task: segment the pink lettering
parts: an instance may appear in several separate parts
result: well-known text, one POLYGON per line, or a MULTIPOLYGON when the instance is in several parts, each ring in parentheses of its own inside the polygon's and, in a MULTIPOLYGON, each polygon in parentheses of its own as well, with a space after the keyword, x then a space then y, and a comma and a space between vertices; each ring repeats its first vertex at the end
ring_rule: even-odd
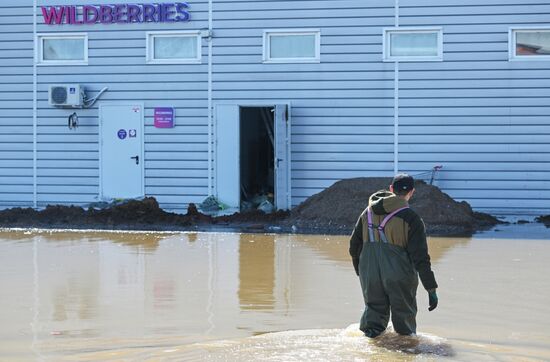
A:
POLYGON ((112 23, 113 21, 113 9, 111 6, 105 5, 101 5, 99 10, 99 14, 100 22, 103 23, 112 23))
POLYGON ((146 22, 157 22, 157 20, 155 16, 157 12, 157 8, 153 5, 148 4, 144 4, 143 7, 143 21, 146 22))
POLYGON ((126 4, 84 5, 46 6, 42 6, 41 9, 45 24, 50 25, 58 25, 67 24, 71 25, 94 24, 99 22, 104 24, 119 23, 140 23, 147 22, 151 23, 164 22, 180 22, 189 21, 190 17, 188 4, 184 2, 177 3, 126 4))
POLYGON ((83 24, 83 20, 79 20, 78 18, 77 7, 75 6, 71 6, 71 10, 73 22, 73 24, 79 25, 83 24))
POLYGON ((86 24, 92 24, 96 23, 99 16, 99 14, 98 9, 94 6, 87 5, 83 7, 83 22, 86 24))
POLYGON ((68 19, 67 23, 70 24, 77 24, 76 17, 77 17, 76 8, 75 6, 67 6, 67 8, 66 12, 68 15, 68 19))
POLYGON ((125 23, 126 21, 124 18, 126 14, 125 9, 126 11, 126 5, 122 4, 116 4, 118 5, 114 5, 113 16, 113 22, 118 23, 125 23))
POLYGON ((190 17, 189 11, 185 10, 190 6, 186 3, 176 3, 176 11, 179 15, 175 17, 176 22, 177 21, 184 22, 189 21, 190 17))
POLYGON ((141 17, 141 9, 139 6, 130 4, 127 7, 127 17, 128 23, 139 22, 141 22, 140 15, 141 17))
POLYGON ((48 8, 47 7, 43 7, 41 8, 45 23, 49 25, 61 24, 62 23, 65 12, 65 7, 61 6, 58 7, 52 6, 48 8))

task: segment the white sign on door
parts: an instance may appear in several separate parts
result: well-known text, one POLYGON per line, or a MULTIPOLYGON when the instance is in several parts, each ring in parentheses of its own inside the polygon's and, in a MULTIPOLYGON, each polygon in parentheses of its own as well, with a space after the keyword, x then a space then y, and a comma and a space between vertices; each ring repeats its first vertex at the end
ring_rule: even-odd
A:
POLYGON ((134 104, 124 105, 104 105, 100 106, 99 114, 100 128, 100 195, 102 199, 119 198, 134 198, 144 196, 143 127, 143 106, 134 104))

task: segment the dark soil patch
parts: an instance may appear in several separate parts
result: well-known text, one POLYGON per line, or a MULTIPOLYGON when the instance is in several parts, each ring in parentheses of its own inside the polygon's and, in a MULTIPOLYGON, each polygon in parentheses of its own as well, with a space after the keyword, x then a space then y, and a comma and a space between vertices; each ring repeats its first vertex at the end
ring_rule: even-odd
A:
POLYGON ((13 208, 0 211, 0 227, 49 228, 102 229, 147 230, 193 230, 218 224, 223 225, 230 225, 237 228, 241 227, 246 228, 252 223, 259 223, 263 226, 269 223, 276 223, 289 216, 289 212, 279 212, 271 214, 266 214, 260 211, 255 211, 251 213, 237 213, 233 215, 218 217, 213 217, 200 213, 194 204, 189 205, 187 214, 169 213, 160 208, 155 198, 149 197, 142 200, 130 200, 122 204, 103 209, 90 208, 86 210, 81 207, 71 206, 50 205, 40 212, 30 208, 13 208))
MULTIPOLYGON (((371 194, 388 186, 391 182, 391 178, 356 178, 340 181, 323 191, 309 198, 290 212, 279 211, 269 214, 259 211, 253 211, 224 216, 212 217, 199 212, 194 204, 189 205, 187 214, 170 213, 161 209, 156 199, 149 197, 142 200, 132 200, 103 209, 84 208, 73 206, 48 206, 40 212, 30 208, 13 208, 0 211, 0 227, 99 229, 138 230, 209 230, 217 228, 260 232, 267 231, 313 233, 346 234, 350 233, 358 217, 366 207, 371 194)), ((474 212, 467 202, 457 202, 437 188, 421 181, 416 183, 416 193, 409 205, 422 217, 427 227, 427 232, 432 235, 467 234, 496 225, 500 222, 490 215, 474 212)), ((547 221, 550 225, 550 217, 544 217, 547 221)))
POLYGON ((542 223, 547 227, 550 228, 550 215, 546 215, 538 217, 537 216, 536 221, 542 223))
MULTIPOLYGON (((359 216, 367 206, 370 195, 377 191, 388 188, 392 178, 355 178, 339 181, 330 187, 306 200, 292 211, 288 222, 300 229, 338 230, 342 233, 350 233, 359 216)), ((430 235, 470 234, 478 230, 491 227, 499 223, 497 219, 490 215, 473 211, 467 202, 457 202, 438 188, 419 180, 415 184, 416 191, 409 205, 423 218, 430 235)))

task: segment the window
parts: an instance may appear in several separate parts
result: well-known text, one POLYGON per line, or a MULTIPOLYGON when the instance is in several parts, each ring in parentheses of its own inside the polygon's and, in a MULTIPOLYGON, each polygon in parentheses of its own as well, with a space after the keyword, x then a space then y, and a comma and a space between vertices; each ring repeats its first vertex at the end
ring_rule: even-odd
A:
POLYGON ((550 59, 550 28, 511 28, 509 34, 509 43, 510 47, 509 52, 509 60, 535 60, 550 59))
POLYGON ((267 63, 271 62, 276 63, 316 63, 320 62, 320 30, 314 29, 303 29, 299 30, 268 30, 264 31, 263 42, 263 61, 267 63))
POLYGON ((392 28, 384 30, 383 43, 383 57, 384 61, 443 61, 442 50, 442 30, 439 28, 392 28))
POLYGON ((86 34, 78 33, 58 33, 54 34, 39 34, 37 37, 38 48, 37 59, 37 64, 50 65, 84 64, 88 63, 88 39, 86 34))
POLYGON ((201 40, 200 31, 179 31, 177 32, 151 32, 147 33, 147 63, 158 64, 170 64, 201 63, 201 40))

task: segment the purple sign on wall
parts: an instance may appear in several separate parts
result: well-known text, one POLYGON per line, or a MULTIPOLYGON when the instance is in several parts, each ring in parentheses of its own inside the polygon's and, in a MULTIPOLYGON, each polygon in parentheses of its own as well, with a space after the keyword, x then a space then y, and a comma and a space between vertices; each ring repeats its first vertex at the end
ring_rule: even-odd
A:
POLYGON ((154 126, 157 128, 174 128, 175 110, 173 107, 155 107, 154 110, 154 126))
POLYGON ((179 2, 175 3, 133 4, 78 5, 50 6, 42 6, 41 9, 45 24, 52 25, 58 25, 67 24, 71 25, 94 24, 99 23, 104 24, 127 23, 149 23, 186 22, 190 21, 189 4, 185 2, 179 2))

